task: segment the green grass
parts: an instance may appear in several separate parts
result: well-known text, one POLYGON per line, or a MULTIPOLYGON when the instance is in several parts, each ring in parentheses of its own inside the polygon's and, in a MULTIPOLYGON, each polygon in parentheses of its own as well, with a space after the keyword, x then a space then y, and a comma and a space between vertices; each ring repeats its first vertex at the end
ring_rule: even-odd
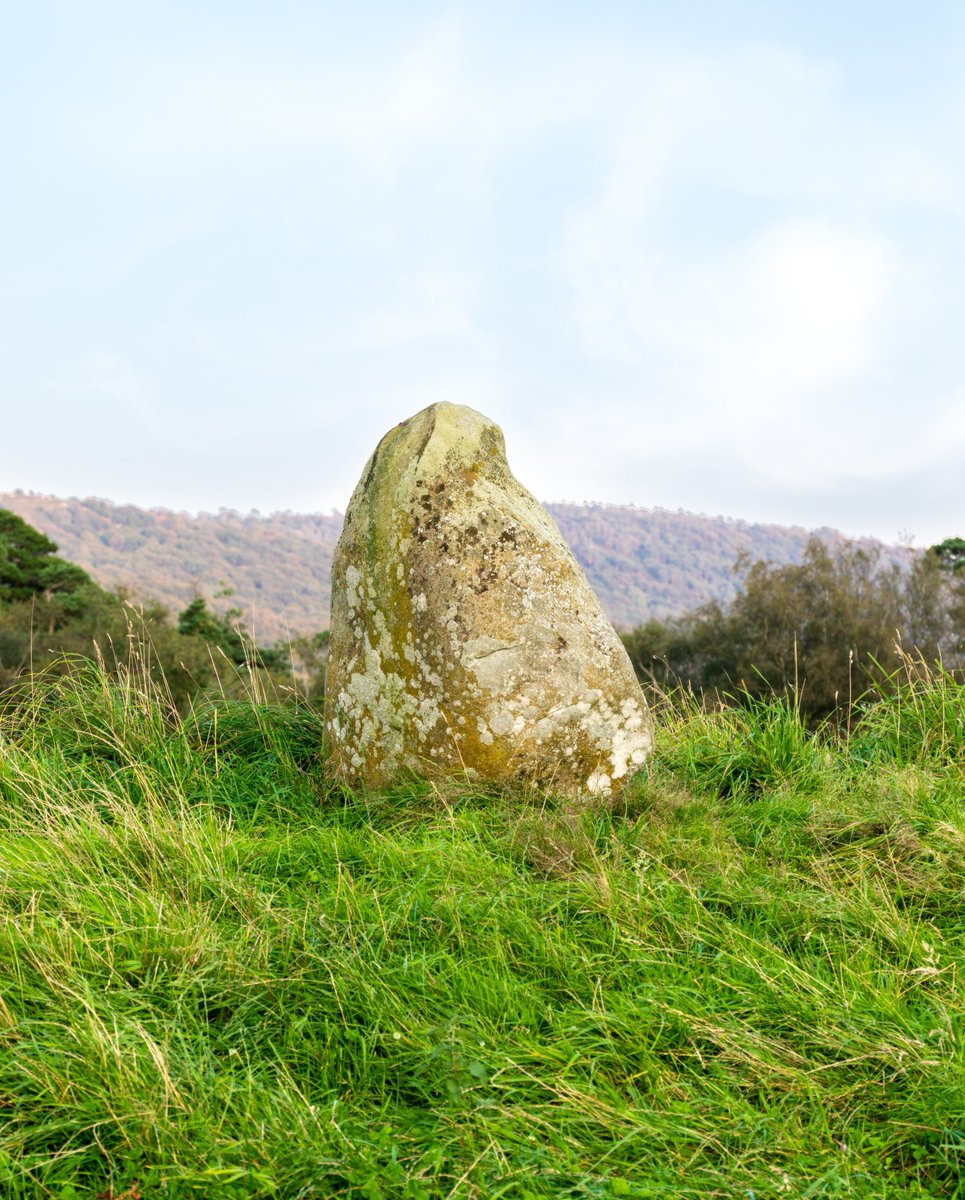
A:
POLYGON ((614 809, 577 810, 533 792, 408 783, 382 795, 353 795, 325 781, 318 717, 303 709, 224 702, 181 722, 145 683, 84 671, 35 692, 0 724, 0 1196, 153 1200, 157 1197, 752 1197, 965 1197, 965 746, 963 689, 946 676, 910 671, 895 700, 868 710, 843 738, 805 732, 792 707, 778 702, 706 715, 678 700, 661 711, 657 758, 614 809))

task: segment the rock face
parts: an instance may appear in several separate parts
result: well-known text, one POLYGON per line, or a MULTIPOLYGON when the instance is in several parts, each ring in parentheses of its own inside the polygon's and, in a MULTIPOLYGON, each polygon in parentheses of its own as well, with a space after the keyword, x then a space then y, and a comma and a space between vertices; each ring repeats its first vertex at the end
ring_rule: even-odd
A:
POLYGON ((341 782, 378 788, 409 771, 430 777, 467 771, 489 781, 530 780, 564 795, 608 794, 623 785, 644 761, 653 741, 649 716, 628 656, 550 516, 509 472, 501 429, 474 410, 445 403, 431 406, 391 430, 378 445, 352 497, 333 563, 332 611, 325 716, 332 771, 341 782))

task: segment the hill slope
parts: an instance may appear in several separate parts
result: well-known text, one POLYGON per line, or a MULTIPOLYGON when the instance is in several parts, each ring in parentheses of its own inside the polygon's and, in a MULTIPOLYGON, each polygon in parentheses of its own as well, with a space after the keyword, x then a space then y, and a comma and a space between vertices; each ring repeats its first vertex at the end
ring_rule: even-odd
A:
MULTIPOLYGON (((104 586, 128 588, 136 597, 158 599, 176 613, 198 593, 210 596, 227 587, 259 642, 268 643, 288 633, 311 633, 328 625, 331 560, 342 522, 341 514, 242 514, 229 510, 197 515, 117 504, 99 498, 65 499, 31 493, 0 493, 0 506, 10 509, 55 540, 63 556, 82 565, 104 586)), ((809 534, 805 529, 660 510, 606 505, 547 504, 614 624, 625 629, 649 619, 679 614, 710 599, 727 600, 735 591, 732 567, 739 553, 780 563, 799 562, 809 534)), ((832 542, 843 536, 827 528, 818 534, 832 542)))

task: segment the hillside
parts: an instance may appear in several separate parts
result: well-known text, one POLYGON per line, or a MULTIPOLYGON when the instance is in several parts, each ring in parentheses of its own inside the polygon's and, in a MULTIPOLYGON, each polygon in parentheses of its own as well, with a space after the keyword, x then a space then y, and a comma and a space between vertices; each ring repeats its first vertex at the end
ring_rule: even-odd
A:
MULTIPOLYGON (((649 619, 678 615, 712 599, 726 601, 735 593, 734 565, 741 554, 782 564, 799 562, 811 532, 801 527, 788 527, 664 510, 608 505, 547 504, 550 511, 589 578, 611 620, 620 628, 630 628, 649 619)), ((826 528, 817 533, 831 542, 843 539, 838 532, 826 528)))
POLYGON ((235 590, 231 600, 218 603, 238 606, 258 641, 267 644, 287 634, 309 633, 328 626, 331 558, 342 524, 342 515, 276 513, 268 517, 225 510, 197 516, 163 509, 146 509, 95 498, 63 499, 29 493, 0 494, 0 507, 9 508, 57 542, 62 556, 83 565, 102 586, 127 588, 136 598, 155 598, 176 613, 199 593, 211 598, 228 587, 235 590))
MULTIPOLYGON (((197 515, 118 504, 97 498, 66 499, 20 491, 0 494, 0 506, 12 510, 56 541, 63 556, 80 564, 105 586, 126 588, 136 597, 158 599, 176 613, 198 593, 211 597, 226 588, 235 589, 230 603, 241 608, 258 641, 267 643, 291 633, 309 633, 328 626, 331 558, 342 524, 341 514, 241 513, 229 510, 197 515)), ((733 564, 740 553, 778 563, 799 562, 809 534, 805 529, 652 509, 605 505, 547 504, 615 625, 628 629, 648 619, 679 614, 710 599, 727 600, 734 592, 733 564)), ((843 536, 825 528, 820 535, 834 542, 843 536)))

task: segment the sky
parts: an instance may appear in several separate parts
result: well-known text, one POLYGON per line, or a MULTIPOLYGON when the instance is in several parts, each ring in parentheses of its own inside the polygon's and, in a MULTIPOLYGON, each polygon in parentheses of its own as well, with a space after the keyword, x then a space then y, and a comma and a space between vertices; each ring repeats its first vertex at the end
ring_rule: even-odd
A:
POLYGON ((7 9, 0 53, 0 487, 192 511, 343 511, 369 454, 388 428, 437 400, 468 404, 502 425, 514 474, 542 500, 634 504, 928 544, 965 530, 965 5, 735 0, 433 3, 39 0, 7 9))

